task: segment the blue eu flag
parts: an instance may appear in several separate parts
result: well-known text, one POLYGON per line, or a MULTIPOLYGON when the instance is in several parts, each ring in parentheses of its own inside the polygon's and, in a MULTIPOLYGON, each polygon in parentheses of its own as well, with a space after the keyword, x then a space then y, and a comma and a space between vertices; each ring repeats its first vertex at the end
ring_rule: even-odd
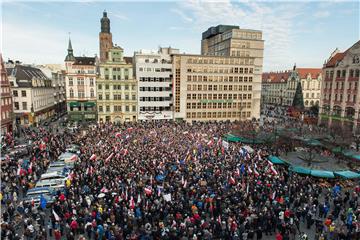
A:
POLYGON ((43 195, 41 195, 40 198, 40 205, 42 209, 45 209, 47 204, 47 201, 43 195))

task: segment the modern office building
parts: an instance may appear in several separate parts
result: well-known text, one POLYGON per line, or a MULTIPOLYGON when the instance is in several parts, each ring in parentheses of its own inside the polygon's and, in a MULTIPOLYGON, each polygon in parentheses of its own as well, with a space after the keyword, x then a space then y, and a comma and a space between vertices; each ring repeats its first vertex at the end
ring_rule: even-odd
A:
POLYGON ((0 83, 1 93, 1 106, 0 110, 1 114, 1 134, 2 136, 13 131, 13 105, 11 89, 10 83, 8 78, 6 69, 3 60, 1 53, 0 55, 0 69, 1 79, 0 83))
POLYGON ((71 41, 69 39, 68 53, 65 59, 65 82, 66 88, 67 110, 69 116, 69 120, 74 121, 97 121, 96 102, 96 57, 74 57, 73 52, 71 41))
POLYGON ((97 98, 98 110, 98 122, 108 122, 121 123, 131 121, 137 121, 137 83, 133 69, 132 57, 124 57, 124 50, 118 45, 113 46, 110 29, 110 21, 107 17, 106 11, 101 21, 101 29, 99 41, 100 49, 100 56, 102 56, 99 67, 100 71, 97 80, 97 90, 98 94, 97 98))
POLYGON ((239 57, 223 56, 214 56, 183 54, 173 54, 173 71, 174 85, 173 89, 174 97, 174 119, 182 119, 188 121, 232 120, 230 121, 256 118, 260 118, 260 91, 254 91, 253 86, 255 75, 261 75, 260 71, 255 72, 254 65, 249 63, 245 64, 244 59, 239 57))
POLYGON ((35 126, 41 122, 46 120, 54 115, 54 89, 52 86, 51 80, 38 68, 28 65, 22 65, 22 63, 9 61, 6 65, 8 77, 10 82, 13 99, 13 110, 16 125, 31 125, 35 126))
POLYGON ((170 48, 161 48, 156 52, 142 50, 134 54, 136 77, 138 84, 138 120, 144 120, 173 119, 173 94, 172 71, 172 61, 171 54, 178 54, 180 50, 176 49, 170 48))
POLYGON ((348 127, 354 131, 359 130, 359 124, 360 120, 359 116, 360 112, 360 89, 359 85, 360 77, 360 40, 344 52, 341 52, 337 49, 332 53, 328 60, 324 63, 323 70, 323 75, 325 76, 322 82, 320 108, 320 122, 324 123, 328 126, 335 124, 348 127))

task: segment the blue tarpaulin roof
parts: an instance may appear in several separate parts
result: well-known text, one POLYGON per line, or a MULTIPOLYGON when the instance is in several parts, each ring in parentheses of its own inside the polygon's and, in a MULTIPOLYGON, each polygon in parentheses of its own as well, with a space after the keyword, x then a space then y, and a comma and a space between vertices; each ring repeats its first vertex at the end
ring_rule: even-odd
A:
POLYGON ((311 172, 311 170, 300 166, 291 166, 290 169, 291 171, 302 174, 306 174, 309 175, 311 172))
POLYGON ((311 170, 311 175, 315 177, 328 178, 333 178, 335 177, 333 172, 329 171, 317 170, 311 170))
POLYGON ((360 178, 360 174, 352 171, 346 170, 344 171, 337 171, 333 173, 336 175, 347 179, 356 178, 360 178))
POLYGON ((278 157, 270 155, 268 158, 269 160, 270 161, 275 164, 285 164, 285 162, 281 159, 278 157))
POLYGON ((360 160, 360 155, 352 155, 351 157, 357 160, 360 160))

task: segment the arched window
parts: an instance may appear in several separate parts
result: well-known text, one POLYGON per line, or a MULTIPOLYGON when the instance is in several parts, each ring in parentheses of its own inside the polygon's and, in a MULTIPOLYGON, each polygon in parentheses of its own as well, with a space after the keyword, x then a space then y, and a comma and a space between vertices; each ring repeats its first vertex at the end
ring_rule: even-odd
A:
POLYGON ((353 60, 354 65, 355 63, 359 63, 360 61, 359 56, 355 56, 354 55, 353 60))
POLYGON ((70 89, 70 98, 74 98, 74 93, 73 89, 70 89))
POLYGON ((90 92, 90 96, 91 98, 96 97, 94 95, 94 91, 91 87, 90 92))
POLYGON ((305 102, 305 106, 308 106, 309 103, 307 99, 305 102))
POLYGON ((307 81, 307 89, 310 89, 310 81, 307 81))
POLYGON ((341 75, 341 71, 339 70, 337 70, 336 77, 340 77, 341 75))
POLYGON ((350 68, 349 77, 354 77, 354 71, 355 70, 351 69, 350 68))
POLYGON ((359 69, 356 69, 355 72, 355 77, 359 77, 360 71, 359 73, 359 69))
POLYGON ((346 70, 342 70, 342 77, 345 78, 346 76, 346 70))
POLYGON ((310 106, 313 106, 314 105, 314 101, 312 99, 310 102, 310 106))

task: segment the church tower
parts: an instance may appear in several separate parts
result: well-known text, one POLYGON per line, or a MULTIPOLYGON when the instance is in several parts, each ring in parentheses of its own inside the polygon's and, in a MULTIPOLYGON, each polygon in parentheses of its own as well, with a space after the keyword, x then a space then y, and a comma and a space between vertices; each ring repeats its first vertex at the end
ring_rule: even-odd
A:
POLYGON ((100 58, 100 63, 106 62, 108 57, 108 53, 109 49, 113 47, 112 39, 112 35, 110 31, 110 20, 107 16, 107 12, 105 10, 103 13, 103 16, 100 21, 101 23, 101 31, 99 34, 99 38, 100 58))

